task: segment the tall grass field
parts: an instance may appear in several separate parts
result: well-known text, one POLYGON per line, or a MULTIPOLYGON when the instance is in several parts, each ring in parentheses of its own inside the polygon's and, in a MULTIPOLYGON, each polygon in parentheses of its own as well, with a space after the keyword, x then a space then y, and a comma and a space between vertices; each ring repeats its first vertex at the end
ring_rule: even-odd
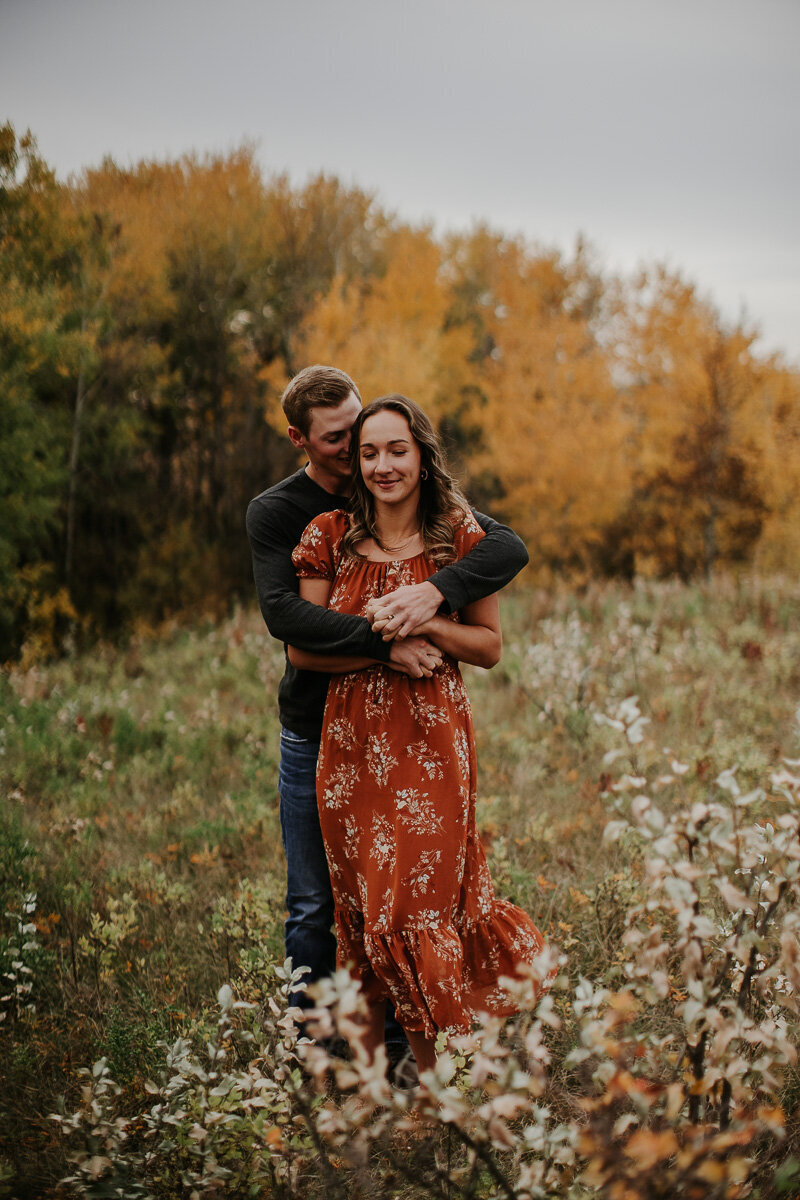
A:
POLYGON ((701 585, 654 583, 592 585, 580 592, 515 590, 503 597, 504 654, 492 672, 465 669, 478 737, 479 820, 497 890, 529 911, 548 938, 556 982, 543 999, 533 978, 517 982, 521 1014, 449 1043, 417 1095, 391 1088, 383 1064, 329 1057, 324 1036, 357 1024, 360 999, 343 972, 319 990, 318 1044, 299 1037, 289 1003, 292 965, 283 965, 284 873, 278 814, 276 693, 283 659, 256 612, 240 611, 222 623, 170 629, 0 677, 0 1197, 157 1197, 397 1198, 770 1197, 800 1195, 800 1086, 796 1055, 800 1018, 800 587, 793 580, 720 577, 701 585))

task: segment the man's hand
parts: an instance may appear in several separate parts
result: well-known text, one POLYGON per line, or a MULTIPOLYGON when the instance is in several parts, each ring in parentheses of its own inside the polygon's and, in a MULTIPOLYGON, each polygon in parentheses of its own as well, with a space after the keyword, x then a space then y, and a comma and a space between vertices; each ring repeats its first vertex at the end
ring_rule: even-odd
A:
POLYGON ((435 616, 443 601, 443 596, 432 583, 426 581, 418 584, 402 586, 386 595, 368 602, 366 614, 374 632, 381 632, 384 641, 407 638, 416 629, 435 616))
POLYGON ((431 677, 443 658, 442 652, 426 638, 413 636, 393 643, 388 664, 392 669, 415 678, 431 677))

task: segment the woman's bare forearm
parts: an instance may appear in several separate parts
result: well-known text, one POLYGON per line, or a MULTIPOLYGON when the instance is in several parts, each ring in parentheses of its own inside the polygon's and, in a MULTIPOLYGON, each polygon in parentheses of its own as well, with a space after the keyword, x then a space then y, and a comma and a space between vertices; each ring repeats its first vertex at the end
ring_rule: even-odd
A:
POLYGON ((463 624, 442 616, 436 616, 414 631, 414 635, 423 634, 443 652, 460 661, 487 668, 493 667, 499 661, 502 650, 502 636, 499 629, 490 626, 463 624))

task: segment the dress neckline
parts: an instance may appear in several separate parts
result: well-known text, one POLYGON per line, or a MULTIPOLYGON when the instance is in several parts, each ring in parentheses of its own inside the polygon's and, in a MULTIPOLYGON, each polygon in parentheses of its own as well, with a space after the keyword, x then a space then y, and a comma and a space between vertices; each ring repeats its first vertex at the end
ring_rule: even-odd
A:
POLYGON ((372 559, 365 555, 358 556, 354 561, 361 561, 372 565, 387 566, 412 562, 417 559, 425 557, 426 553, 424 550, 405 558, 379 559, 372 559))

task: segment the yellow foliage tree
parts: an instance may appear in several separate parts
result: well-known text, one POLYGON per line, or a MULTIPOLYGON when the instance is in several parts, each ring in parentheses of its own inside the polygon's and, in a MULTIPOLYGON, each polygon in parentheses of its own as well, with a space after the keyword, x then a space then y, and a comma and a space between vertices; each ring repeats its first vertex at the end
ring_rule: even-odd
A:
POLYGON ((611 356, 598 337, 600 281, 580 243, 572 262, 555 253, 533 252, 520 240, 503 239, 479 229, 472 237, 472 244, 456 248, 456 264, 461 270, 460 297, 470 292, 462 274, 474 273, 471 302, 478 315, 475 327, 483 356, 475 368, 475 379, 482 389, 482 448, 473 456, 472 471, 488 473, 496 479, 500 511, 528 541, 535 567, 567 568, 585 572, 591 568, 606 527, 614 520, 626 494, 630 469, 626 451, 628 422, 614 387, 611 356))
POLYGON ((329 362, 343 369, 356 380, 364 400, 395 391, 408 395, 422 406, 435 423, 456 409, 470 376, 467 360, 471 342, 467 329, 445 327, 450 301, 448 286, 442 270, 442 251, 428 230, 401 226, 387 236, 385 248, 386 268, 380 276, 348 282, 340 275, 312 310, 298 338, 304 363, 329 362))
POLYGON ((700 570, 708 573, 718 564, 749 561, 780 491, 769 479, 766 463, 775 452, 776 414, 783 409, 769 401, 777 382, 775 371, 753 354, 754 333, 739 326, 726 327, 713 305, 699 297, 694 286, 665 268, 640 274, 623 306, 624 385, 634 422, 633 453, 636 465, 629 508, 617 529, 619 555, 631 555, 635 569, 651 573, 676 573, 686 578, 700 570))
POLYGON ((754 425, 753 435, 758 455, 758 480, 767 510, 755 555, 755 563, 764 571, 798 571, 800 567, 800 373, 788 368, 774 357, 761 366, 758 393, 754 408, 759 419, 754 425))

